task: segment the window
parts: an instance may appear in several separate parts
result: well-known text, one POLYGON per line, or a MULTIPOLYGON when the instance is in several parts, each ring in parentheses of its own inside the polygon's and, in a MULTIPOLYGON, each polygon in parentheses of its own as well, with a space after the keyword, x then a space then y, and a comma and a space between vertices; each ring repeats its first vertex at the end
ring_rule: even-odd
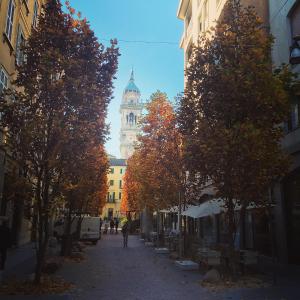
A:
POLYGON ((113 174, 114 174, 114 168, 110 168, 110 173, 113 174))
POLYGON ((198 21, 199 23, 199 32, 200 34, 203 30, 202 17, 202 13, 199 17, 198 21))
POLYGON ((185 18, 185 35, 187 36, 191 33, 192 27, 192 11, 191 2, 190 2, 185 18))
POLYGON ((19 24, 18 33, 16 47, 16 61, 17 65, 22 65, 25 59, 24 53, 22 48, 25 44, 25 38, 21 27, 19 24))
POLYGON ((300 34, 300 3, 299 3, 295 6, 297 7, 294 7, 290 16, 291 28, 292 37, 299 36, 300 34))
POLYGON ((113 195, 112 200, 115 201, 115 192, 113 192, 113 195))
POLYGON ((132 125, 134 122, 134 114, 131 112, 129 115, 129 123, 132 125))
POLYGON ((107 202, 109 202, 110 198, 110 193, 108 191, 107 196, 107 202))
POLYGON ((296 99, 291 105, 290 117, 289 120, 286 125, 287 125, 287 132, 293 131, 299 127, 300 127, 300 97, 299 95, 296 99))
POLYGON ((8 75, 4 69, 2 68, 4 67, 0 67, 0 91, 1 93, 4 89, 8 88, 8 75))
POLYGON ((37 0, 35 0, 34 5, 33 18, 32 23, 33 27, 37 27, 38 17, 38 10, 39 6, 38 5, 37 0))
POLYGON ((202 11, 203 11, 202 16, 203 14, 203 31, 204 31, 208 30, 209 16, 209 9, 208 0, 206 0, 204 3, 202 11))
POLYGON ((113 186, 114 184, 114 180, 110 180, 110 186, 113 186))
POLYGON ((119 183, 119 188, 122 189, 122 180, 120 180, 119 183))
POLYGON ((122 193, 120 191, 119 194, 119 200, 121 200, 122 193))
POLYGON ((120 172, 120 174, 123 174, 123 169, 121 167, 120 172))
POLYGON ((15 6, 15 5, 13 0, 10 0, 8 6, 7 16, 6 23, 6 29, 5 31, 6 35, 11 42, 12 35, 13 23, 14 16, 15 6))
POLYGON ((192 49, 193 51, 192 46, 192 45, 191 43, 188 47, 187 51, 186 52, 186 63, 188 63, 191 58, 192 54, 192 49))

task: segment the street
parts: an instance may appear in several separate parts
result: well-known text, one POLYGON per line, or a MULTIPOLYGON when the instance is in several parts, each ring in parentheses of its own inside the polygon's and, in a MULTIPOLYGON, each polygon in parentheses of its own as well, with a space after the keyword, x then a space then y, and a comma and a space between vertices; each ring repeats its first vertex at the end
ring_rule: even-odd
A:
POLYGON ((104 300, 108 299, 113 300, 121 299, 125 300, 129 299, 140 300, 154 300, 183 299, 187 300, 198 299, 218 299, 213 297, 209 293, 202 289, 199 283, 201 276, 198 272, 185 272, 178 270, 173 263, 167 256, 155 254, 152 248, 146 248, 139 240, 138 236, 129 236, 128 248, 122 248, 122 235, 109 235, 104 235, 96 247, 89 247, 86 252, 87 256, 87 260, 79 264, 72 263, 66 264, 60 274, 68 280, 72 281, 75 285, 75 289, 72 293, 73 299, 99 299, 104 300))
POLYGON ((66 263, 58 275, 73 283, 75 287, 70 294, 72 300, 100 300, 116 300, 120 299, 125 300, 194 300, 196 299, 207 300, 294 300, 299 299, 299 288, 294 284, 284 287, 273 287, 262 289, 229 289, 225 291, 215 292, 211 292, 202 287, 200 283, 202 276, 200 272, 184 271, 177 269, 172 260, 166 255, 154 253, 153 248, 147 248, 139 240, 139 236, 129 236, 128 248, 124 249, 122 246, 122 235, 109 235, 103 235, 97 246, 88 246, 86 250, 86 260, 80 263, 66 263))

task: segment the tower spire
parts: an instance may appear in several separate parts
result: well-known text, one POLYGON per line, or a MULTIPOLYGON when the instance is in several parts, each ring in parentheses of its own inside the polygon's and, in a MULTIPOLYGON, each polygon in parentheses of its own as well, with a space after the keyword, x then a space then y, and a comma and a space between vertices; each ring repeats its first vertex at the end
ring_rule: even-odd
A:
POLYGON ((130 81, 134 81, 134 72, 133 67, 132 67, 130 79, 130 81))

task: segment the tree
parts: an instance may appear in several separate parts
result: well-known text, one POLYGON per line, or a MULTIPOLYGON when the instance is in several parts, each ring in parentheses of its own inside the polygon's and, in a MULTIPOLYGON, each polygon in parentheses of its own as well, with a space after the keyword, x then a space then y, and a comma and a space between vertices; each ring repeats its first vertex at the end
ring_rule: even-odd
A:
POLYGON ((108 104, 112 96, 112 83, 117 66, 118 51, 115 40, 111 42, 111 47, 105 49, 103 45, 98 43, 86 20, 75 20, 72 15, 63 13, 59 0, 50 0, 43 9, 37 29, 35 29, 24 47, 24 51, 26 59, 22 66, 18 68, 18 73, 14 88, 7 91, 1 99, 1 111, 3 115, 0 125, 8 127, 10 145, 13 156, 18 162, 32 185, 34 193, 34 207, 38 229, 37 260, 35 282, 40 283, 41 275, 49 238, 49 221, 57 199, 62 195, 62 183, 65 183, 67 169, 70 178, 70 166, 78 167, 77 161, 81 159, 85 153, 104 142, 107 131, 105 120, 108 104))
POLYGON ((138 168, 136 168, 138 179, 140 185, 142 197, 145 206, 156 210, 169 207, 178 203, 178 193, 181 187, 181 160, 179 146, 181 142, 181 138, 176 125, 176 117, 172 106, 165 94, 158 91, 152 95, 150 101, 146 107, 148 112, 142 120, 141 125, 142 133, 138 139, 139 143, 137 149, 138 168))
MULTIPOLYGON (((176 116, 172 105, 165 94, 158 91, 152 95, 149 102, 146 106, 147 113, 141 121, 141 134, 138 138, 138 143, 132 157, 128 160, 124 183, 124 188, 122 202, 122 209, 128 211, 136 210, 140 211, 144 210, 148 221, 148 213, 156 210, 159 217, 159 210, 173 206, 178 205, 179 195, 182 189, 182 166, 181 151, 180 147, 181 143, 181 136, 178 130, 176 122, 176 116)), ((146 234, 149 229, 147 225, 145 226, 146 234)), ((148 224, 147 220, 144 224, 148 224)))
POLYGON ((121 213, 125 214, 131 211, 140 211, 143 209, 142 204, 142 199, 143 195, 141 193, 141 186, 139 182, 138 176, 139 170, 139 162, 140 160, 138 151, 135 151, 133 155, 128 159, 126 171, 124 177, 124 181, 122 197, 121 204, 121 213))
POLYGON ((217 192, 217 197, 224 199, 229 228, 229 238, 230 249, 233 250, 237 223, 235 217, 235 210, 239 208, 240 217, 244 215, 247 207, 252 203, 258 206, 266 206, 268 202, 268 190, 273 182, 284 175, 288 166, 288 159, 281 149, 280 142, 282 135, 282 128, 280 124, 285 120, 288 110, 288 98, 284 90, 282 81, 271 73, 271 49, 273 38, 262 28, 262 22, 258 17, 253 7, 242 7, 239 0, 229 0, 224 9, 224 15, 212 31, 211 38, 201 37, 193 50, 192 58, 186 72, 187 79, 185 93, 181 100, 178 116, 181 130, 184 137, 184 150, 185 162, 191 178, 204 186, 210 179, 217 192))
POLYGON ((76 216, 77 216, 77 236, 80 231, 81 225, 84 215, 98 216, 104 204, 105 197, 108 191, 107 180, 107 174, 109 165, 107 156, 102 144, 100 146, 88 149, 84 156, 68 169, 66 165, 63 181, 64 185, 62 191, 65 201, 65 208, 67 209, 67 213, 65 221, 65 226, 64 237, 62 247, 62 254, 65 256, 70 256, 72 251, 72 235, 71 228, 76 216))

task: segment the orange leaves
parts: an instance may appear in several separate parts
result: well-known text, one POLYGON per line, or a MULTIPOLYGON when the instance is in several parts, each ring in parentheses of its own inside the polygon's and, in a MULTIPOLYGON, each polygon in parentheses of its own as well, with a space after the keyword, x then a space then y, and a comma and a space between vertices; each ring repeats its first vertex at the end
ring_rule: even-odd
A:
POLYGON ((215 29, 213 38, 209 39, 201 38, 202 45, 194 47, 194 54, 186 73, 187 79, 185 94, 181 101, 179 117, 181 131, 184 135, 185 162, 195 181, 200 178, 203 184, 209 178, 219 192, 219 196, 225 199, 238 199, 238 201, 266 201, 268 195, 267 191, 273 181, 285 174, 287 166, 287 160, 280 148, 281 128, 280 123, 284 121, 287 110, 287 96, 280 81, 271 71, 271 55, 272 37, 261 27, 261 22, 252 8, 243 8, 238 0, 228 0, 224 11, 224 17, 220 19, 215 29))
POLYGON ((134 154, 128 161, 128 165, 125 178, 125 187, 124 204, 127 201, 129 209, 134 208, 142 209, 146 206, 154 208, 162 208, 170 206, 177 202, 177 195, 180 185, 181 160, 179 146, 181 143, 181 138, 176 126, 176 120, 173 108, 166 95, 160 92, 156 92, 151 96, 151 100, 146 107, 148 112, 141 122, 142 128, 142 133, 139 139, 139 145, 134 154))

